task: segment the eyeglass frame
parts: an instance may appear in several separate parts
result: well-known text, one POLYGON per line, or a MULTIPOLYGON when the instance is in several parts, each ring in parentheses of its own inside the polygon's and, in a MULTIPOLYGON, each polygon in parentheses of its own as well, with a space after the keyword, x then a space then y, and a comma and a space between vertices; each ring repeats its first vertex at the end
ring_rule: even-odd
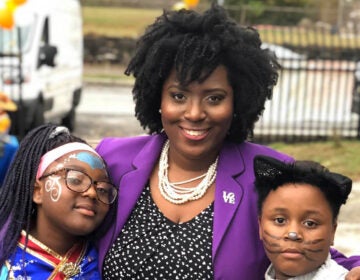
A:
POLYGON ((55 175, 60 172, 64 171, 66 172, 64 176, 60 176, 65 180, 65 184, 68 189, 76 193, 83 193, 87 191, 93 186, 95 187, 95 190, 97 198, 101 203, 108 205, 110 205, 114 203, 118 195, 118 191, 114 184, 111 183, 107 181, 101 181, 93 180, 93 178, 85 172, 83 171, 71 168, 61 168, 50 173, 43 175, 38 179, 40 180, 55 175), (74 171, 79 172, 85 175, 90 179, 90 183, 88 187, 83 191, 78 191, 74 190, 68 186, 67 177, 67 175, 69 171, 74 171), (112 186, 112 187, 115 192, 115 193, 114 197, 112 201, 108 203, 103 202, 105 201, 100 200, 99 195, 97 191, 97 184, 100 183, 106 183, 112 186))

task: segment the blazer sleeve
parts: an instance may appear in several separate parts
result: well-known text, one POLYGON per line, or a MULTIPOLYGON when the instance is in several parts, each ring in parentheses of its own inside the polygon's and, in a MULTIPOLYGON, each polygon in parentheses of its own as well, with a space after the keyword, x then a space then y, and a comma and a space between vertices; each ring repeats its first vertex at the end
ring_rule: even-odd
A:
POLYGON ((353 256, 347 257, 335 249, 331 247, 330 251, 332 259, 333 259, 339 264, 346 268, 346 269, 351 270, 352 268, 360 266, 360 256, 353 256))

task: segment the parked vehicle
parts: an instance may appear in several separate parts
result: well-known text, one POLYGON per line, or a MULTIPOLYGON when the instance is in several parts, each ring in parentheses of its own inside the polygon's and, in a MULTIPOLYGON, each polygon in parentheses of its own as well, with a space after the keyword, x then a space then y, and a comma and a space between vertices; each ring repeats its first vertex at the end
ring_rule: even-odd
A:
POLYGON ((0 90, 9 96, 18 106, 18 111, 11 114, 12 124, 11 133, 22 136, 29 130, 47 121, 59 122, 70 129, 74 129, 76 109, 80 101, 82 88, 83 56, 83 41, 81 8, 79 0, 27 0, 25 4, 18 8, 15 17, 15 26, 11 29, 0 29, 0 90))

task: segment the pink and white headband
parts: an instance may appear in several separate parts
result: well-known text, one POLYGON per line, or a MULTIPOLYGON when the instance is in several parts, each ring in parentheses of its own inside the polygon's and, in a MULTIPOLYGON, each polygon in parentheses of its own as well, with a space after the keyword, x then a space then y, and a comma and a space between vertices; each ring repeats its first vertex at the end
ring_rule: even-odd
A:
POLYGON ((36 178, 37 179, 39 179, 50 164, 55 161, 55 160, 68 153, 75 151, 83 150, 91 152, 100 157, 100 155, 92 148, 88 145, 83 143, 77 142, 71 142, 58 147, 44 154, 41 159, 40 162, 37 173, 36 178))

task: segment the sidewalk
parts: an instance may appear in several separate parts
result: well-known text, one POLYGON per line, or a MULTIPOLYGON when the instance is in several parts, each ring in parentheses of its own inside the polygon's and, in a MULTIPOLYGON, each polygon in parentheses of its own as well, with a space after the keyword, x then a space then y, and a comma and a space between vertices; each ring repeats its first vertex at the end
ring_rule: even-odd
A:
POLYGON ((354 181, 352 191, 350 195, 346 204, 342 206, 340 212, 338 221, 338 225, 335 237, 334 247, 339 251, 343 253, 348 256, 353 255, 360 255, 360 181, 355 183, 354 181))

